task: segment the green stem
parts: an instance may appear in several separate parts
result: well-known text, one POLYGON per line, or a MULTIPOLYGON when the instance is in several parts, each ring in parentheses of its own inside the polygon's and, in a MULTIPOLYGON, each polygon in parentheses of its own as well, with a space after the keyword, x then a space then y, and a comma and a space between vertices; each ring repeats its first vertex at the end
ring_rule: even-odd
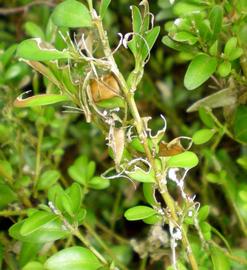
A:
POLYGON ((141 260, 141 264, 140 265, 139 270, 145 270, 146 269, 147 261, 148 257, 147 256, 145 257, 141 260))
POLYGON ((124 270, 128 270, 128 269, 125 265, 120 262, 116 256, 111 250, 99 236, 91 227, 89 224, 84 222, 83 225, 87 230, 99 244, 106 252, 115 262, 120 268, 124 270))
POLYGON ((1 211, 0 212, 0 216, 8 217, 15 216, 22 216, 27 214, 27 211, 25 210, 3 210, 1 211))
POLYGON ((117 216, 118 211, 121 198, 122 193, 123 192, 119 189, 117 193, 116 198, 114 202, 112 213, 111 224, 111 230, 114 231, 115 229, 115 227, 117 216))
POLYGON ((65 226, 70 233, 80 240, 99 260, 100 262, 106 266, 108 266, 109 265, 106 259, 94 248, 91 244, 81 233, 78 228, 71 225, 62 214, 60 211, 53 206, 54 208, 52 209, 54 213, 58 216, 65 226))
POLYGON ((35 174, 34 183, 33 187, 34 197, 36 197, 37 188, 37 184, 39 179, 41 168, 41 147, 43 139, 44 133, 44 128, 45 127, 41 126, 39 127, 38 128, 38 138, 36 152, 36 159, 35 174))
MULTIPOLYGON (((102 22, 98 16, 94 20, 94 24, 96 25, 103 47, 105 55, 108 59, 112 66, 112 71, 115 75, 119 82, 121 88, 129 106, 130 111, 135 121, 135 126, 139 137, 144 147, 146 155, 152 167, 155 172, 156 178, 156 182, 159 188, 159 190, 170 212, 173 224, 177 224, 178 218, 176 211, 176 205, 166 186, 167 185, 161 185, 161 180, 159 176, 160 174, 156 167, 155 161, 149 148, 145 129, 134 99, 134 93, 131 91, 132 87, 128 85, 124 78, 122 74, 119 70, 111 51, 107 35, 103 27, 102 22)), ((189 260, 193 270, 197 270, 198 268, 195 258, 192 252, 189 248, 189 244, 186 233, 183 230, 183 240, 182 242, 186 250, 189 250, 188 255, 189 260)))
POLYGON ((120 243, 125 244, 129 244, 129 241, 121 236, 117 234, 104 225, 98 221, 97 220, 96 225, 97 227, 107 234, 113 238, 114 238, 120 243))
POLYGON ((108 265, 108 263, 104 257, 94 248, 86 238, 82 235, 78 229, 74 229, 71 225, 70 230, 74 236, 75 236, 90 250, 103 264, 108 265))

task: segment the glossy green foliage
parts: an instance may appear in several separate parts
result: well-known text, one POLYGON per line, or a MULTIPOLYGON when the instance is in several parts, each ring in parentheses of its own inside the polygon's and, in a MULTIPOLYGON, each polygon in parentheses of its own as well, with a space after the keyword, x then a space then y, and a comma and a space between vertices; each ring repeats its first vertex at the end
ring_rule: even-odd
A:
POLYGON ((148 218, 156 214, 156 211, 150 207, 144 206, 136 206, 127 210, 124 214, 125 218, 128 220, 134 221, 135 220, 140 220, 148 218))
POLYGON ((103 177, 94 176, 96 167, 96 165, 94 161, 88 161, 88 159, 86 156, 82 156, 78 158, 77 158, 73 164, 73 165, 68 168, 68 172, 71 178, 87 188, 98 189, 104 189, 108 187, 109 185, 109 180, 102 178, 103 177))
POLYGON ((188 151, 183 153, 175 155, 171 157, 167 160, 167 167, 170 168, 174 167, 175 169, 176 167, 183 168, 192 168, 198 165, 199 160, 195 153, 188 151))
POLYGON ((45 263, 45 269, 52 270, 61 269, 59 270, 67 269, 76 270, 82 268, 80 269, 91 270, 95 270, 100 268, 101 264, 95 256, 91 251, 85 248, 77 246, 73 246, 75 247, 68 248, 60 251, 54 255, 49 258, 45 263))
POLYGON ((247 254, 242 244, 247 231, 247 210, 246 108, 246 53, 247 47, 246 4, 244 0, 232 2, 226 1, 140 1, 130 8, 126 0, 83 1, 67 0, 55 2, 21 1, 5 1, 0 10, 0 82, 0 220, 1 226, 0 269, 44 270, 67 269, 75 270, 152 269, 193 269, 187 254, 194 257, 199 270, 246 269, 247 254), (116 79, 116 84, 106 88, 96 87, 96 100, 91 81, 103 81, 106 76, 116 79), (112 98, 104 99, 105 89, 112 98), (118 46, 117 33, 121 33, 122 37, 118 46), (175 252, 170 248, 176 244, 175 252), (30 89, 32 94, 25 93, 30 89))
POLYGON ((90 27, 92 24, 91 16, 86 6, 79 2, 80 1, 72 0, 66 0, 58 5, 55 9, 52 15, 52 19, 55 25, 59 26, 60 27, 69 27, 73 28, 84 27, 90 27))
POLYGON ((41 40, 40 38, 35 38, 37 39, 30 39, 23 41, 18 45, 16 55, 20 58, 27 60, 42 61, 46 61, 62 59, 66 59, 70 58, 70 54, 68 52, 64 51, 59 51, 49 45, 41 40))
POLYGON ((58 239, 62 239, 68 237, 69 233, 62 228, 62 222, 53 214, 47 212, 37 211, 26 219, 17 223, 10 228, 9 231, 10 236, 16 239, 24 242, 37 243, 44 243, 57 240, 58 239))
POLYGON ((200 86, 201 85, 210 78, 211 75, 216 71, 217 63, 217 59, 205 54, 200 54, 194 58, 188 67, 188 68, 185 75, 184 82, 185 87, 189 90, 193 90, 200 86))

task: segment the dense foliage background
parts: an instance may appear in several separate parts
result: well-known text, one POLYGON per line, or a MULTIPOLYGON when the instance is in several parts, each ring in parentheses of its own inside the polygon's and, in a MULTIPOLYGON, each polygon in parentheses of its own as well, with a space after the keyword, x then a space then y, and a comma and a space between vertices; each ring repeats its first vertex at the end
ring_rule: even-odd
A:
MULTIPOLYGON (((109 181, 101 180, 100 175, 114 165, 105 142, 105 136, 96 124, 86 123, 84 116, 81 112, 59 104, 41 107, 16 108, 12 105, 22 92, 31 90, 33 95, 54 92, 54 85, 16 56, 17 44, 30 37, 37 37, 52 43, 59 50, 66 48, 66 43, 54 29, 49 18, 55 6, 63 1, 2 0, 0 10, 0 178, 0 269, 55 269, 59 268, 42 268, 45 261, 60 250, 70 247, 83 245, 74 236, 61 232, 61 238, 43 234, 41 226, 36 234, 19 235, 16 229, 9 230, 17 222, 35 213, 35 209, 47 211, 48 201, 52 201, 55 188, 62 187, 70 200, 79 202, 64 204, 69 218, 75 218, 73 207, 80 208, 76 215, 77 223, 84 222, 80 233, 107 258, 114 259, 117 265, 125 264, 126 269, 167 269, 171 265, 168 227, 161 226, 155 231, 142 221, 127 221, 124 215, 126 209, 139 204, 148 204, 143 192, 141 183, 134 184, 122 178, 109 181), (78 191, 74 183, 80 183, 82 192, 78 191)), ((150 1, 150 10, 154 15, 155 25, 160 25, 161 32, 154 46, 142 80, 135 95, 141 116, 152 116, 152 130, 157 131, 163 124, 160 113, 167 119, 166 143, 180 136, 192 137, 194 142, 192 149, 199 157, 199 165, 191 170, 186 177, 186 191, 204 206, 200 222, 201 230, 211 250, 215 255, 212 259, 201 247, 196 232, 193 228, 189 239, 201 269, 246 269, 247 253, 247 124, 246 90, 247 82, 246 57, 247 17, 247 1, 176 1, 173 5, 167 0, 150 1)), ((132 32, 131 4, 138 6, 139 1, 113 0, 104 18, 104 26, 107 31, 112 49, 118 45, 118 33, 132 32)), ((114 56, 124 75, 134 68, 134 61, 130 50, 121 47, 114 56)), ((178 251, 179 269, 190 269, 182 252, 178 251)), ((183 199, 172 183, 169 187, 178 202, 183 199)), ((93 1, 97 9, 101 1, 93 1)), ((61 28, 65 34, 67 29, 61 28)))

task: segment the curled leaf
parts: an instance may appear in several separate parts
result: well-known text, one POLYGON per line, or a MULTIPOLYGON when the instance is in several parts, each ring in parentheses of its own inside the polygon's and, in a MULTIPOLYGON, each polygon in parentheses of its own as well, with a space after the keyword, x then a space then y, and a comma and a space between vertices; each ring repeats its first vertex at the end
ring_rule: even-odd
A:
POLYGON ((26 60, 41 61, 48 61, 62 59, 66 59, 70 58, 70 53, 67 51, 59 51, 52 47, 51 46, 50 44, 46 43, 39 38, 31 38, 33 39, 29 39, 25 40, 18 45, 16 54, 17 56, 26 60))
POLYGON ((95 103, 105 100, 110 99, 114 97, 120 96, 120 88, 118 83, 116 79, 111 74, 102 77, 99 79, 95 79, 91 80, 90 84, 91 94, 93 99, 95 103))
POLYGON ((117 167, 118 167, 121 161, 123 155, 125 144, 125 133, 123 128, 117 128, 113 127, 110 129, 109 138, 108 136, 109 142, 109 144, 113 151, 114 155, 114 160, 117 167))
POLYGON ((226 88, 204 98, 196 102, 187 109, 187 112, 192 112, 196 111, 201 107, 217 108, 222 107, 230 106, 236 104, 237 100, 237 95, 236 91, 233 90, 235 89, 227 88, 226 88))
POLYGON ((23 99, 23 94, 22 94, 15 100, 14 105, 16 107, 34 107, 48 105, 66 101, 70 100, 69 99, 68 97, 64 95, 50 94, 43 94, 37 95, 23 99))

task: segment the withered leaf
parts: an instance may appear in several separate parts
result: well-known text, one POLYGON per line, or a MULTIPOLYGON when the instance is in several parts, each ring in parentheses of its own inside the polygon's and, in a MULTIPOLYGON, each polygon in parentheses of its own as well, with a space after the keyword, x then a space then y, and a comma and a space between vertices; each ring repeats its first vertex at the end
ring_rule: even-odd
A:
POLYGON ((168 143, 167 143, 163 141, 159 144, 159 156, 173 156, 181 153, 185 151, 184 147, 181 145, 180 138, 176 138, 168 143))
POLYGON ((117 167, 118 167, 121 161, 123 155, 125 144, 125 133, 123 128, 116 128, 114 127, 112 131, 112 141, 111 143, 114 154, 114 160, 117 167))
POLYGON ((120 89, 119 85, 117 81, 112 74, 108 74, 110 75, 103 76, 99 79, 92 79, 90 83, 90 87, 93 100, 97 103, 103 100, 110 99, 117 96, 120 96, 120 89))

